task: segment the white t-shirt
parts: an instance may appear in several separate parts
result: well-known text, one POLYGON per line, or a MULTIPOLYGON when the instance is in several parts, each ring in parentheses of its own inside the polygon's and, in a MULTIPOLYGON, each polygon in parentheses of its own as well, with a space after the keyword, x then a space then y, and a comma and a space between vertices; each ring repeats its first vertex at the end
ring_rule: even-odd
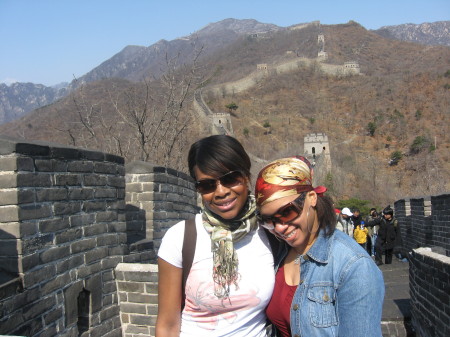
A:
MULTIPOLYGON (((197 232, 196 248, 193 263, 186 284, 186 301, 182 316, 181 331, 180 336, 186 337, 213 336, 249 336, 260 337, 265 336, 265 330, 266 316, 264 311, 272 295, 275 278, 272 255, 269 242, 265 232, 261 228, 248 234, 241 240, 234 245, 239 261, 238 271, 240 276, 237 290, 233 283, 230 288, 230 297, 224 300, 218 299, 214 294, 214 286, 212 274, 212 262, 211 241, 209 235, 203 226, 201 214, 197 214, 195 219, 197 232)), ((184 220, 173 226, 166 232, 159 249, 158 256, 169 263, 182 269, 182 251, 184 232, 184 220)))

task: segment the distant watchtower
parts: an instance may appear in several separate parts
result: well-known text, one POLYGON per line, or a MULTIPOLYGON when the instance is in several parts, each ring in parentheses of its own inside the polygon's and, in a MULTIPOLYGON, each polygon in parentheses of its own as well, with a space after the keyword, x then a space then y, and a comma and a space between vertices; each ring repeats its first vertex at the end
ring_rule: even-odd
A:
POLYGON ((312 133, 308 134, 304 137, 304 155, 309 159, 314 166, 320 157, 320 162, 324 164, 328 172, 331 170, 331 161, 329 145, 328 136, 323 133, 312 133))

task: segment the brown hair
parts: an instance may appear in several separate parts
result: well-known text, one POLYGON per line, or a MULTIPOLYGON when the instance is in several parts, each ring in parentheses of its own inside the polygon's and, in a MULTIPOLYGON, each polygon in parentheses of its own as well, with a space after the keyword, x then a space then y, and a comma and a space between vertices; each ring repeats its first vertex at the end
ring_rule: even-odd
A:
POLYGON ((330 236, 334 232, 336 225, 336 215, 334 211, 333 200, 328 196, 323 195, 323 196, 317 196, 316 210, 320 229, 324 229, 326 236, 330 236))

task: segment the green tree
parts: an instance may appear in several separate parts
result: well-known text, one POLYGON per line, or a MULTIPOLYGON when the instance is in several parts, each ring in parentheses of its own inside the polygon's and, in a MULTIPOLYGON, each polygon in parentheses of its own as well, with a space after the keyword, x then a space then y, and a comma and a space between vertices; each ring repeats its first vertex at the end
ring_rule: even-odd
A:
POLYGON ((231 114, 232 112, 237 110, 238 109, 238 105, 234 102, 231 103, 226 105, 225 107, 230 110, 229 111, 231 114))
POLYGON ((264 121, 263 127, 267 130, 263 133, 266 134, 264 135, 271 134, 271 125, 267 120, 265 123, 264 121))
POLYGON ((245 127, 243 130, 243 134, 247 139, 249 135, 249 129, 245 127))
POLYGON ((362 216, 368 215, 369 212, 371 207, 370 205, 370 201, 366 200, 362 200, 357 198, 349 198, 351 199, 343 200, 339 200, 336 204, 336 206, 340 209, 347 207, 352 211, 356 208, 360 210, 362 216))
POLYGON ((417 136, 414 140, 410 147, 410 153, 413 154, 417 154, 424 149, 428 147, 429 147, 430 143, 426 137, 422 136, 417 136))
POLYGON ((403 155, 402 155, 401 151, 397 150, 393 152, 392 151, 390 158, 389 164, 390 166, 397 165, 398 163, 401 159, 403 155))
POLYGON ((371 136, 373 137, 376 130, 376 124, 373 122, 369 122, 367 126, 367 129, 370 135, 371 136))

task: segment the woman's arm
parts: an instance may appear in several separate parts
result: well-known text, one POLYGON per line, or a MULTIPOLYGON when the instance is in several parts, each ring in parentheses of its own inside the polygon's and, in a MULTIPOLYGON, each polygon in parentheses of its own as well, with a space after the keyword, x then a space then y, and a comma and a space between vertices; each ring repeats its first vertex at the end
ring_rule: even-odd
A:
POLYGON ((382 308, 384 297, 384 282, 382 273, 369 257, 355 257, 343 268, 343 277, 342 282, 337 292, 337 301, 339 320, 339 336, 348 335, 350 331, 353 337, 381 337, 381 320, 382 308))
POLYGON ((159 257, 158 262, 158 315, 156 323, 156 337, 178 337, 180 334, 181 320, 182 280, 182 269, 174 266, 159 257))

